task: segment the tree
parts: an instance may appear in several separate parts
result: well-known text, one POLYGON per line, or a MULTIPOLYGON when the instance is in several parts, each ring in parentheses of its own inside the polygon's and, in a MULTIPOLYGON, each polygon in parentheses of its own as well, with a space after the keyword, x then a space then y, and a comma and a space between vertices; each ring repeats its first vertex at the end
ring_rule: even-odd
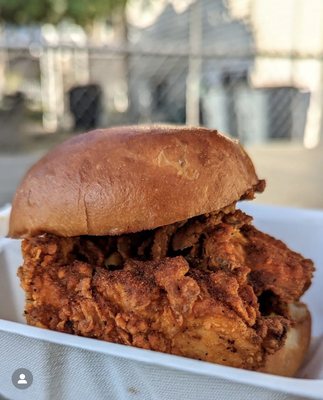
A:
POLYGON ((95 19, 108 17, 114 13, 124 12, 127 0, 0 0, 0 21, 17 25, 25 25, 37 23, 49 23, 56 24, 65 19, 69 19, 78 24, 86 27, 92 23, 95 19))

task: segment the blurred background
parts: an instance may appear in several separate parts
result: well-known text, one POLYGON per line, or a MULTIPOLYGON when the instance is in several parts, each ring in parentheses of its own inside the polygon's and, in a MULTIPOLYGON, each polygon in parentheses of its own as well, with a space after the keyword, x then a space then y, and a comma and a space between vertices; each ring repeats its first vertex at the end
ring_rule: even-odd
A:
POLYGON ((323 144, 323 1, 318 0, 29 0, 0 0, 0 207, 10 202, 17 185, 27 168, 53 146, 67 138, 95 128, 124 124, 161 122, 166 123, 200 125, 221 130, 240 140, 247 148, 255 163, 259 176, 267 178, 268 189, 256 200, 263 203, 318 208, 323 208, 323 144))

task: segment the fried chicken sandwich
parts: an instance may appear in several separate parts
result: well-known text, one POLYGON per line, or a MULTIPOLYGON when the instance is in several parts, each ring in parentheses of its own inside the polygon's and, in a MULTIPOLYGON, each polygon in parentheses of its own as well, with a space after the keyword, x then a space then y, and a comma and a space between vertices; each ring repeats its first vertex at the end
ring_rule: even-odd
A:
POLYGON ((239 200, 253 198, 255 193, 264 191, 264 181, 258 179, 252 162, 240 144, 215 131, 202 128, 161 126, 134 126, 98 130, 72 138, 51 151, 28 171, 15 195, 10 222, 10 237, 22 238, 23 263, 18 272, 26 297, 25 316, 29 324, 39 327, 236 367, 290 376, 295 374, 303 360, 310 341, 310 313, 300 299, 311 283, 313 264, 278 240, 256 229, 252 224, 252 218, 235 207, 239 200))

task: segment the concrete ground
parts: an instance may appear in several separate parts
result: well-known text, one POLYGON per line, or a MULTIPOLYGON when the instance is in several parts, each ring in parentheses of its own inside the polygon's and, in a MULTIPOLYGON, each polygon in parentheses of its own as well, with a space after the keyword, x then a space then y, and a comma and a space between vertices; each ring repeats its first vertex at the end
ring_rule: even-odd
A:
POLYGON ((298 145, 284 144, 274 144, 265 146, 248 148, 248 151, 254 162, 259 177, 267 179, 267 187, 263 194, 259 194, 256 200, 258 203, 284 205, 296 207, 315 208, 319 208, 323 209, 323 146, 317 148, 312 150, 307 150, 298 145))
POLYGON ((10 155, 4 154, 0 154, 0 207, 5 204, 12 201, 11 200, 18 184, 29 167, 43 155, 44 153, 40 151, 23 154, 14 154, 10 155))
MULTIPOLYGON (((281 143, 247 148, 248 151, 254 161, 259 177, 266 178, 267 182, 267 188, 263 194, 259 194, 256 200, 257 203, 284 205, 296 207, 317 208, 323 209, 323 147, 312 150, 306 150, 298 145, 281 143)), ((25 171, 38 159, 42 156, 53 143, 38 145, 33 150, 29 149, 28 153, 14 154, 0 154, 0 207, 11 200, 17 186, 25 171)))

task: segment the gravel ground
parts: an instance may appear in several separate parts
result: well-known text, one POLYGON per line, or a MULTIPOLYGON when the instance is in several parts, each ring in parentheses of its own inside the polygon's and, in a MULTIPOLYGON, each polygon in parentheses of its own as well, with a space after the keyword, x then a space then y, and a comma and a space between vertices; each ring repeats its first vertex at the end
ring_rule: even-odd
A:
MULTIPOLYGON (((264 193, 257 197, 256 202, 267 204, 286 205, 295 207, 318 208, 323 209, 323 147, 312 150, 305 150, 301 146, 281 143, 257 147, 249 147, 248 151, 254 162, 259 176, 267 179, 267 187, 264 193)), ((43 144, 42 146, 37 146, 36 150, 26 153, 7 155, 9 154, 0 154, 0 206, 10 201, 18 184, 26 170, 38 159, 46 152, 48 145, 43 144)))

